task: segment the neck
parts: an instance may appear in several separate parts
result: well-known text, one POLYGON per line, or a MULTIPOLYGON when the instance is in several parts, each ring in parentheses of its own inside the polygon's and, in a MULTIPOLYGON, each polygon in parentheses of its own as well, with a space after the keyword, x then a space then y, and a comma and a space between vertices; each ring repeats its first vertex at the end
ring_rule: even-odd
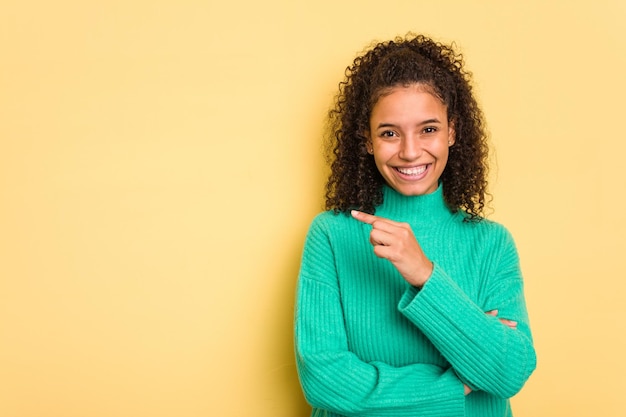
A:
POLYGON ((443 197, 442 185, 439 183, 439 187, 432 193, 424 195, 414 196, 406 196, 399 193, 390 187, 385 185, 383 189, 383 203, 376 208, 376 215, 400 222, 408 222, 412 224, 420 224, 449 219, 453 214, 447 206, 443 197))

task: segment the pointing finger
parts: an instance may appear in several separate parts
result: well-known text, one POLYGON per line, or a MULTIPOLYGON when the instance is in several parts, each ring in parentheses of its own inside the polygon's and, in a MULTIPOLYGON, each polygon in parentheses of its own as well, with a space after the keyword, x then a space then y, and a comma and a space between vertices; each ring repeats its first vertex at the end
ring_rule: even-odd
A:
POLYGON ((377 219, 378 221, 379 217, 363 212, 355 210, 351 210, 351 214, 355 219, 367 224, 373 224, 377 219))

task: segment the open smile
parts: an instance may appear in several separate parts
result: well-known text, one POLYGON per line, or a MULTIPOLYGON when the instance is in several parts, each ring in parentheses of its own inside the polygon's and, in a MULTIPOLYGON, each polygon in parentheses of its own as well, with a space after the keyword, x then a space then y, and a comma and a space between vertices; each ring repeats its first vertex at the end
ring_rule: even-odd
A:
POLYGON ((424 176, 428 169, 432 164, 425 164, 421 165, 412 167, 394 167, 393 169, 399 174, 401 178, 412 180, 419 179, 424 176))

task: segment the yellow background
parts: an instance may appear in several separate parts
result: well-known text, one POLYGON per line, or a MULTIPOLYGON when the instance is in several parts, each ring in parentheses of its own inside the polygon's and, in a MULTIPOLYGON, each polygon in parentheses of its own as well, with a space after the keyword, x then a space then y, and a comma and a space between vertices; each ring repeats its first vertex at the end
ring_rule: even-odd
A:
POLYGON ((303 239, 310 220, 321 208, 325 172, 320 141, 325 112, 347 65, 366 44, 413 30, 446 41, 456 40, 475 76, 476 90, 489 122, 494 153, 492 218, 506 224, 517 239, 526 279, 528 303, 540 365, 514 403, 517 416, 624 416, 626 324, 625 193, 626 2, 615 0, 559 2, 529 1, 288 1, 24 1, 4 1, 0 6, 0 417, 201 416, 304 416, 309 410, 299 390, 291 347, 293 294, 303 239))

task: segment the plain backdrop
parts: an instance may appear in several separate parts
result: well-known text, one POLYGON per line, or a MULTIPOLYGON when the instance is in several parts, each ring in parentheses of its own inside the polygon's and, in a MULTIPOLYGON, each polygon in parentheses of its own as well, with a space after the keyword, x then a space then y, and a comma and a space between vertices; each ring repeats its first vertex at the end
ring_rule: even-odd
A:
POLYGON ((108 417, 305 416, 310 412, 298 385, 292 345, 293 296, 304 236, 312 217, 321 210, 326 170, 320 147, 324 118, 346 66, 368 43, 415 31, 456 44, 464 54, 492 134, 491 218, 504 224, 514 233, 521 256, 528 304, 538 355, 538 369, 513 402, 516 417, 625 416, 626 289, 624 195, 626 189, 624 115, 626 59, 626 7, 624 1, 382 1, 366 0, 171 1, 163 0, 60 1, 6 0, 0 4, 0 417, 108 417))

